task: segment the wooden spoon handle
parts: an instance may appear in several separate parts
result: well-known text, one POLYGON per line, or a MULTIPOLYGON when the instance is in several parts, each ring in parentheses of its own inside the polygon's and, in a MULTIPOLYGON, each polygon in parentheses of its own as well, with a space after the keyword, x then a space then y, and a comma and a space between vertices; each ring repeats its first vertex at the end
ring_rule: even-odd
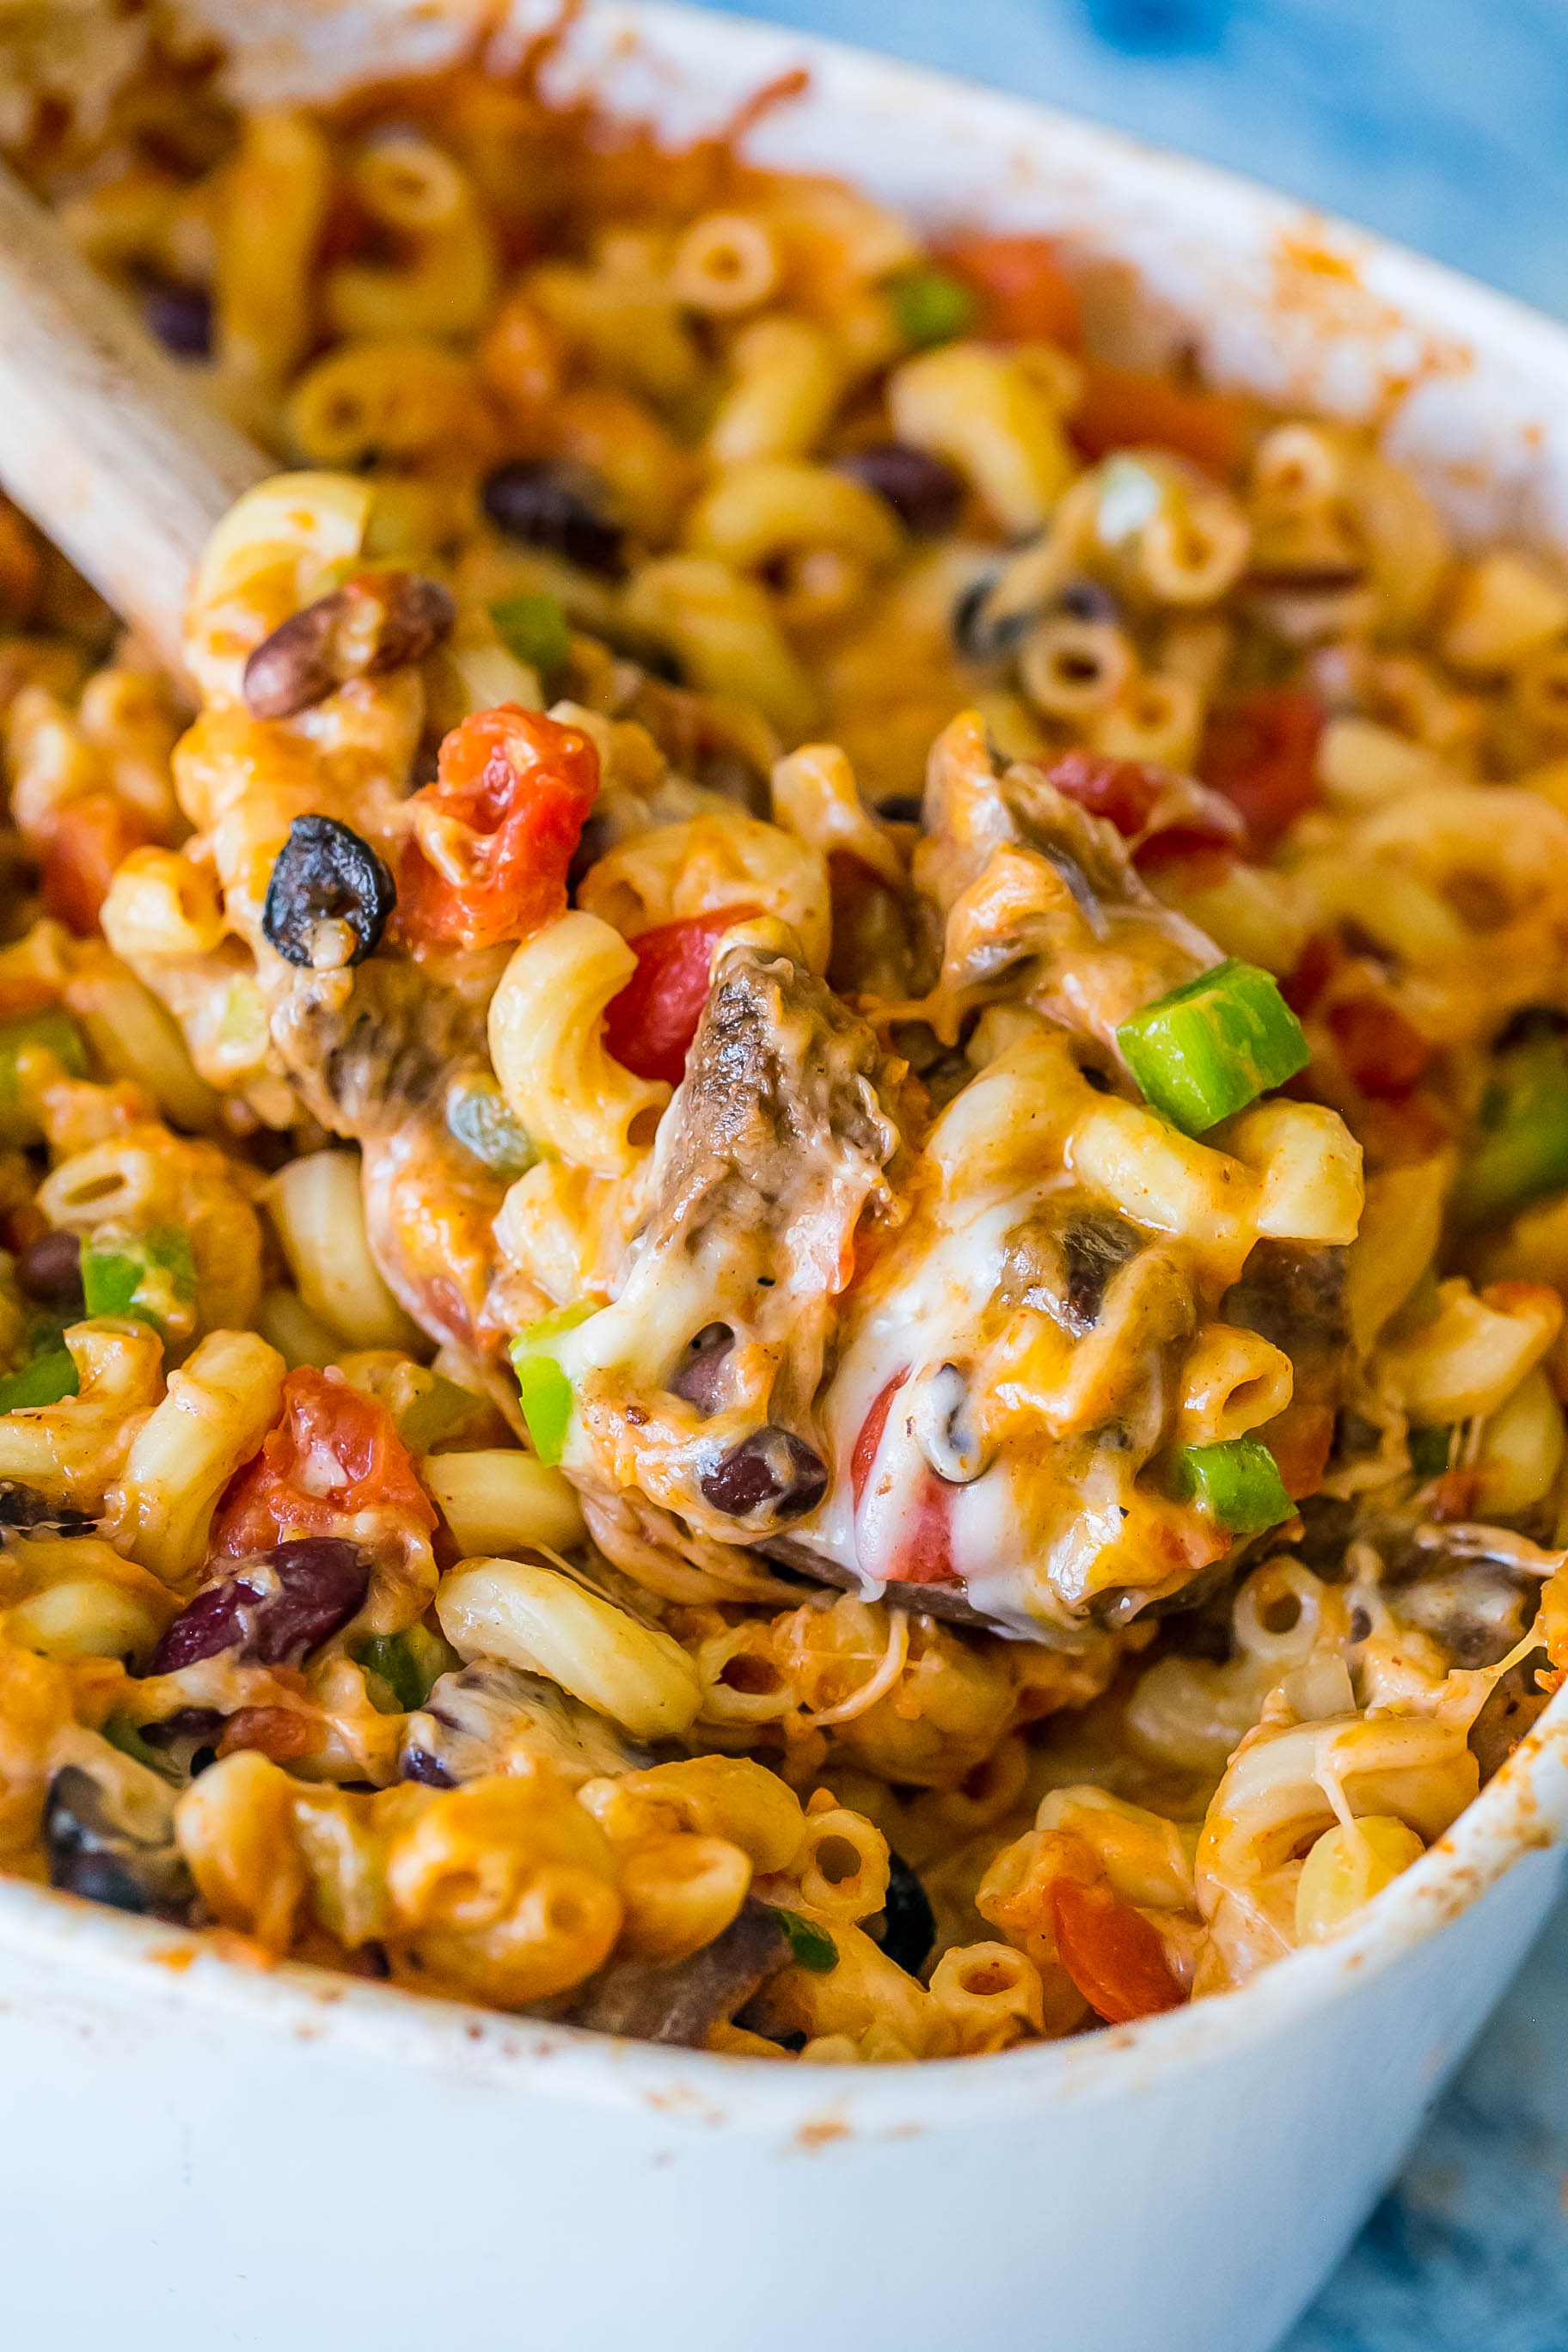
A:
POLYGON ((177 675, 180 666, 181 627, 190 581, 206 538, 234 499, 276 467, 247 437, 205 405, 188 375, 155 343, 129 309, 75 251, 44 205, 0 168, 0 484, 177 675))

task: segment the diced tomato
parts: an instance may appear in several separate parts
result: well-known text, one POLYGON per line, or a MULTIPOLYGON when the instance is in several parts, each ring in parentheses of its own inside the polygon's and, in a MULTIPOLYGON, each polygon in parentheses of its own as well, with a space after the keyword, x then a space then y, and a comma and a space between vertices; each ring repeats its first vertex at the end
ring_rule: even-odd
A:
POLYGON ((1156 764, 1116 759, 1080 749, 1068 752, 1049 769, 1047 779, 1058 791, 1095 815, 1111 823, 1125 839, 1135 841, 1134 862, 1141 869, 1199 853, 1217 854, 1227 863, 1239 847, 1239 828, 1231 807, 1178 773, 1156 764), (1166 813, 1157 830, 1142 841, 1163 802, 1166 813))
POLYGON ((1315 932, 1308 938, 1293 971, 1280 982, 1280 992, 1288 1004, 1299 1016, 1306 1013, 1316 1001, 1341 961, 1342 952, 1339 940, 1331 932, 1315 932))
POLYGON ((89 937, 97 929, 100 909, 116 869, 132 849, 145 845, 150 837, 144 825, 114 794, 103 790, 66 803, 56 814, 43 852, 41 901, 44 913, 59 920, 79 937, 89 937))
MULTIPOLYGON (((1332 1447, 1336 1416, 1332 1405, 1298 1392, 1285 1411, 1255 1432, 1274 1456, 1287 1494, 1294 1500, 1317 1493, 1332 1447)), ((1298 1377, 1299 1391, 1306 1384, 1298 1377)))
POLYGON ((894 1397, 908 1378, 907 1367, 893 1376, 875 1399, 856 1440, 851 1457, 851 1482, 855 1508, 859 1508, 881 1444, 894 1397))
POLYGON ((1250 421, 1246 404, 1223 395, 1183 388, 1162 375, 1124 370, 1086 359, 1084 397, 1068 420, 1069 436, 1085 456, 1094 462, 1121 447, 1152 446, 1181 454, 1216 477, 1225 478, 1237 473, 1246 455, 1250 421))
POLYGON ((637 971, 605 1009, 605 1043, 610 1055, 637 1076, 679 1086, 684 1075, 686 1058, 708 999, 713 959, 718 942, 727 929, 759 914, 756 906, 742 905, 656 927, 629 941, 637 961, 637 971))
POLYGON ((1326 714, 1318 697, 1300 689, 1265 688, 1216 707, 1209 715, 1195 766, 1199 778, 1233 803, 1246 821, 1253 845, 1260 853, 1268 851, 1317 797, 1315 757, 1326 714))
POLYGON ((1485 1484, 1485 1470, 1478 1465, 1447 1471, 1433 1482, 1426 1502, 1427 1516, 1438 1522, 1450 1524, 1470 1520, 1476 1517, 1485 1484))
POLYGON ((1083 750, 1074 750, 1054 763, 1047 772, 1047 781, 1065 796, 1097 816, 1110 822, 1124 837, 1132 838, 1143 830, 1157 802, 1170 782, 1168 772, 1152 764, 1112 758, 1083 750))
POLYGON ((399 878, 399 925, 418 946, 481 949, 524 939, 565 910, 569 864, 598 787, 597 751, 585 732, 509 703, 466 719, 441 744, 437 780, 414 795, 415 831, 405 850, 399 878))
POLYGON ((1065 1875, 1053 1879, 1047 1894, 1058 1958, 1071 1981, 1102 2020, 1111 2024, 1127 2022, 1183 2005, 1185 1996, 1171 1972, 1158 1932, 1141 1914, 1121 1900, 1103 1879, 1089 1881, 1065 1875))
MULTIPOLYGON (((927 1466, 924 1470, 912 1528, 895 1565, 887 1572, 901 1582, 927 1585, 957 1584, 951 1556, 951 1514, 953 1488, 927 1466)), ((851 1457, 851 1488, 858 1513, 868 1485, 895 1396, 909 1377, 907 1369, 900 1370, 876 1397, 856 1440, 851 1457)))
POLYGON ((298 1537, 341 1533, 345 1520, 368 1510, 402 1517, 428 1535, 436 1527, 436 1513, 416 1475, 411 1458, 386 1409, 349 1386, 346 1381, 308 1367, 290 1371, 283 1384, 283 1415, 255 1457, 236 1475, 220 1503, 215 1524, 214 1549, 222 1556, 246 1558, 298 1537))
POLYGON ((900 1582, 923 1586, 955 1585, 960 1581, 952 1565, 951 1547, 951 1514, 955 1489, 927 1466, 923 1473, 913 1528, 895 1563, 893 1574, 900 1582))
POLYGON ((12 1022, 59 1003, 59 991, 54 984, 41 979, 18 974, 0 976, 0 1022, 12 1022))
POLYGON ((1346 998, 1331 1005, 1325 1023, 1338 1047, 1347 1073, 1363 1093, 1375 1099, 1397 1100, 1411 1092, 1430 1060, 1431 1049, 1420 1032, 1394 1003, 1384 998, 1369 995, 1346 998))
POLYGON ((966 234, 949 240, 937 257, 978 297, 982 307, 980 332, 1001 340, 1051 342, 1076 350, 1082 332, 1077 292, 1063 268, 1053 241, 1041 236, 966 234))

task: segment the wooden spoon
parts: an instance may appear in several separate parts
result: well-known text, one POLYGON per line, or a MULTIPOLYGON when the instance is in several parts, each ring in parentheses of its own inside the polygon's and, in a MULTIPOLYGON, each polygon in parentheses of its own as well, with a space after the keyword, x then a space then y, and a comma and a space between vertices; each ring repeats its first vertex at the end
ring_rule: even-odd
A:
POLYGON ((180 673, 182 624, 191 577, 209 533, 237 497, 278 467, 245 436, 205 404, 194 382, 154 341, 120 297, 79 257, 48 211, 9 173, 0 168, 0 484, 176 676, 180 673))

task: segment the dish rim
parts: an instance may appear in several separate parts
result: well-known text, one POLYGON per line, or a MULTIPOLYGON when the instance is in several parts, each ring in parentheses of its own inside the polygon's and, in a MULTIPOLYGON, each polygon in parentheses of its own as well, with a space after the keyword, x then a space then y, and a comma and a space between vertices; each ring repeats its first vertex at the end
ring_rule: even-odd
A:
MULTIPOLYGON (((816 2068, 658 2045, 430 1998, 289 1960, 266 1969, 237 1964, 222 1937, 141 1919, 29 1881, 0 1878, 0 1951, 82 1960, 100 1999, 158 1989, 165 2001, 216 2022, 232 2016, 352 2057, 407 2065, 611 2110, 647 2109, 674 2125, 791 2131, 808 2147, 855 2134, 896 2138, 921 2132, 938 2106, 943 2126, 983 2124, 1016 2110, 1083 2105, 1134 2087, 1139 2074, 1181 2074, 1317 2012, 1353 1984, 1369 1982, 1468 1910, 1524 1856, 1568 1841, 1568 1687, 1562 1689, 1502 1768, 1441 1839, 1333 1939, 1287 1956, 1234 1991, 1131 2024, 1008 2052, 1004 2063, 955 2057, 905 2066, 816 2068)), ((1253 180, 1047 105, 824 37, 669 0, 586 0, 573 30, 616 62, 647 34, 669 36, 675 49, 716 46, 759 88, 790 54, 836 104, 873 80, 881 104, 960 100, 977 139, 1058 140, 1068 167, 1076 154, 1123 172, 1152 195, 1175 184, 1220 210, 1238 203, 1273 226, 1352 246, 1377 295, 1403 316, 1443 326, 1546 393, 1554 375, 1568 397, 1568 327, 1449 267, 1253 180)), ((50 1994, 57 2002, 86 1998, 80 1980, 50 1994)), ((573 87, 595 78, 573 58, 573 87)))

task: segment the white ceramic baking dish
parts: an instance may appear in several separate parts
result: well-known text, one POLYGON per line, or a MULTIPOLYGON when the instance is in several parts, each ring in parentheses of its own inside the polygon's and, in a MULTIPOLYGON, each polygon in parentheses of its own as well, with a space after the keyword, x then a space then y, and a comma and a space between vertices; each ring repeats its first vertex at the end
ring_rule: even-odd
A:
MULTIPOLYGON (((184 2352, 189 2346, 344 2352, 383 2344, 637 2346, 646 2352, 914 2352, 958 2344, 1104 2352, 1262 2352, 1285 2330, 1379 2192, 1552 1904, 1568 1829, 1568 1693, 1453 1832, 1338 1942, 1298 1956, 1235 1996, 1135 2027, 994 2060, 868 2071, 799 2069, 630 2045, 406 1997, 293 1967, 258 1974, 188 1937, 18 1884, 0 1884, 0 2342, 18 2352, 184 2352)), ((790 35, 689 10, 589 5, 558 66, 563 87, 587 79, 677 132, 712 126, 781 70, 808 65, 808 94, 766 119, 749 144, 760 160, 847 173, 927 220, 960 216, 1057 231, 1087 257, 1134 263, 1156 313, 1177 322, 1215 375, 1307 404, 1387 416, 1391 438, 1467 525, 1568 544, 1568 333, 1464 280, 1250 186, 1040 110, 790 35)), ((303 0, 201 0, 239 45, 239 75, 258 100, 323 90, 348 75, 440 59, 455 40, 452 11, 399 0, 349 10, 303 0)))

